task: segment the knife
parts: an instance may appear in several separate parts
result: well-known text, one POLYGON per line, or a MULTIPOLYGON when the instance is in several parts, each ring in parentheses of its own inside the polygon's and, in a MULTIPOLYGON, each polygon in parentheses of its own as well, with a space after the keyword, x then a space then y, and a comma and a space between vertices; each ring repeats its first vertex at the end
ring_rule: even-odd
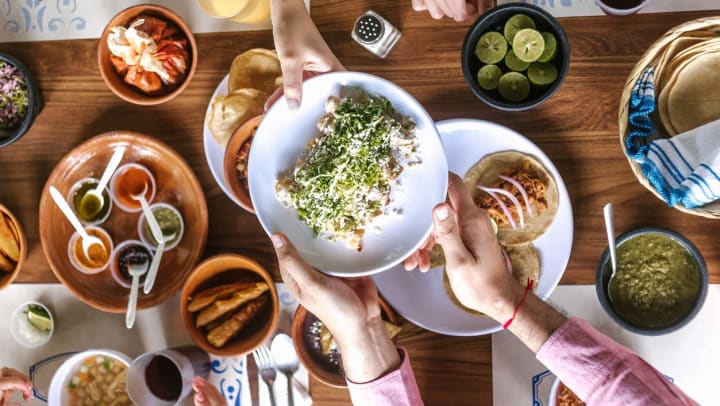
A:
POLYGON ((246 355, 246 361, 247 371, 250 389, 251 405, 260 405, 259 398, 259 374, 258 369, 253 356, 251 353, 246 355))

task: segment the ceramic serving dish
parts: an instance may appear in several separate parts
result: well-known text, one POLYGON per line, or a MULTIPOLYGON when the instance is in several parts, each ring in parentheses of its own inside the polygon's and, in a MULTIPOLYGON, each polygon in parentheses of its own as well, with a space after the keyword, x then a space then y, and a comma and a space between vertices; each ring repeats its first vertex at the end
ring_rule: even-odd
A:
MULTIPOLYGON (((238 128, 231 137, 226 147, 223 164, 225 181, 230 190, 238 201, 241 207, 251 213, 255 213, 250 196, 248 185, 249 179, 245 180, 244 188, 238 176, 237 163, 238 155, 242 149, 246 148, 244 144, 255 134, 256 130, 263 118, 263 115, 250 119, 238 128)), ((245 159, 245 164, 248 165, 249 151, 245 159)))
POLYGON ((124 9, 112 18, 105 28, 99 41, 97 55, 100 72, 106 84, 120 98, 134 104, 145 105, 155 105, 169 101, 181 93, 188 85, 194 75, 197 65, 197 44, 190 28, 179 16, 169 9, 158 5, 148 4, 142 4, 124 9), (146 14, 158 17, 175 25, 184 35, 187 39, 189 59, 186 75, 182 82, 170 92, 154 96, 147 95, 124 82, 122 77, 115 70, 110 59, 110 51, 107 44, 107 38, 111 28, 117 26, 127 27, 130 22, 140 14, 146 14))
MULTIPOLYGON (((174 250, 166 252, 162 259, 154 289, 147 295, 139 295, 138 310, 161 304, 179 289, 203 253, 207 238, 208 224, 208 212, 203 190, 189 165, 169 146, 149 136, 134 132, 116 131, 95 136, 68 153, 57 165, 50 175, 42 193, 39 212, 40 238, 48 263, 57 277, 73 294, 86 303, 102 311, 120 313, 126 311, 128 290, 117 284, 108 270, 92 276, 78 272, 69 261, 67 254, 67 243, 73 232, 72 227, 51 199, 48 189, 53 185, 65 194, 76 181, 87 176, 100 177, 116 147, 126 146, 122 163, 135 162, 143 165, 153 172, 159 186, 154 202, 166 202, 179 210, 185 221, 185 235, 174 250)), ((122 210, 114 210, 102 227, 112 236, 115 246, 125 240, 137 239, 137 225, 140 213, 129 213, 122 210)))
POLYGON ((244 256, 231 254, 226 254, 213 257, 200 264, 188 278, 182 290, 180 302, 180 312, 186 329, 196 344, 208 353, 226 357, 236 357, 249 353, 269 339, 277 324, 279 315, 279 302, 278 295, 274 282, 270 273, 255 261, 244 256), (271 301, 270 306, 266 306, 238 335, 232 338, 223 346, 219 348, 210 345, 203 332, 195 326, 194 317, 188 310, 187 306, 194 294, 206 289, 225 284, 248 280, 263 281, 268 284, 271 301))

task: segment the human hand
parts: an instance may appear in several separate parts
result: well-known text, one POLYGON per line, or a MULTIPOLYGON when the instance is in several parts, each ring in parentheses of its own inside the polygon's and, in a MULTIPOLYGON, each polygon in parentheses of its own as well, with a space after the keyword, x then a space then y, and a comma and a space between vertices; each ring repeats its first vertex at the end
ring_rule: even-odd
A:
POLYGON ((274 41, 280 62, 283 75, 283 87, 271 95, 265 105, 266 110, 284 93, 287 102, 290 109, 297 109, 301 103, 302 95, 302 84, 305 79, 324 73, 345 69, 332 52, 310 17, 302 0, 283 0, 279 2, 275 1, 271 2, 274 41))
POLYGON ((192 387, 195 393, 193 398, 195 406, 227 406, 227 401, 216 387, 201 377, 197 376, 192 380, 192 387))
POLYGON ((427 10, 433 19, 441 19, 447 16, 457 21, 464 21, 466 18, 479 12, 484 12, 492 7, 492 1, 488 0, 412 0, 412 6, 415 11, 422 11, 427 10))
MULTIPOLYGON (((446 270, 451 288, 460 302, 467 307, 487 314, 495 319, 504 321, 511 315, 518 298, 522 295, 524 290, 507 269, 507 264, 492 226, 490 218, 486 211, 475 205, 462 180, 457 175, 450 173, 448 185, 448 202, 437 205, 433 211, 434 229, 430 243, 437 243, 441 245, 445 254, 446 270)), ((429 260, 420 257, 426 256, 429 245, 423 251, 416 253, 405 261, 406 269, 427 266, 429 260)))
POLYGON ((16 369, 4 367, 0 371, 0 395, 2 398, 2 405, 5 406, 10 405, 13 397, 16 391, 20 391, 22 393, 24 401, 30 401, 33 397, 33 393, 32 384, 28 377, 16 369))
POLYGON ((333 336, 340 350, 346 377, 350 380, 357 383, 369 382, 396 368, 400 363, 398 352, 387 335, 382 318, 376 286, 369 277, 353 278, 340 278, 326 275, 312 268, 300 257, 292 243, 283 234, 273 234, 271 238, 277 254, 281 276, 287 287, 305 308, 323 322, 333 336))

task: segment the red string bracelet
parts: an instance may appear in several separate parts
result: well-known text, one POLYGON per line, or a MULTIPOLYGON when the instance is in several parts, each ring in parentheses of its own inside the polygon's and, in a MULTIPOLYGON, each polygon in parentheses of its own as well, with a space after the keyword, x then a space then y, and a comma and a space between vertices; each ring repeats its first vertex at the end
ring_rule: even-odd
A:
POLYGON ((528 294, 528 293, 532 288, 534 284, 534 280, 530 279, 528 279, 527 285, 524 293, 518 304, 514 310, 512 317, 506 322, 503 324, 503 328, 506 329, 509 327, 514 320, 518 313, 520 308, 523 304, 528 294))

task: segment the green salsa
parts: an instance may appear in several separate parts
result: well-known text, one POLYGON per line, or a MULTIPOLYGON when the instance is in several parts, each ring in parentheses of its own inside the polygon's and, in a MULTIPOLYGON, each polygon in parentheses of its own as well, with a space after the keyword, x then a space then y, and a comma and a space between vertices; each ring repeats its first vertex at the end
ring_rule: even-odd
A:
MULTIPOLYGON (((170 236, 174 234, 174 237, 170 240, 166 242, 166 246, 171 245, 181 237, 180 233, 181 229, 181 220, 174 211, 166 207, 153 208, 153 214, 162 232, 163 236, 170 236)), ((146 234, 150 242, 156 247, 158 244, 153 235, 148 222, 146 220, 146 234)))
POLYGON ((88 191, 97 187, 99 182, 95 180, 90 180, 83 183, 74 193, 72 197, 72 201, 76 212, 79 218, 85 222, 89 222, 90 223, 98 221, 106 217, 110 208, 110 203, 111 199, 106 189, 102 193, 103 199, 104 201, 102 205, 99 199, 95 196, 87 193, 88 191))
MULTIPOLYGON (((620 317, 632 325, 645 328, 662 328, 674 324, 686 316, 693 309, 700 287, 700 274, 697 262, 688 250, 674 239, 658 233, 639 234, 627 240, 617 247, 617 272, 609 289, 613 308, 620 317)), ((609 261, 605 268, 605 274, 608 279, 611 271, 609 261)))

